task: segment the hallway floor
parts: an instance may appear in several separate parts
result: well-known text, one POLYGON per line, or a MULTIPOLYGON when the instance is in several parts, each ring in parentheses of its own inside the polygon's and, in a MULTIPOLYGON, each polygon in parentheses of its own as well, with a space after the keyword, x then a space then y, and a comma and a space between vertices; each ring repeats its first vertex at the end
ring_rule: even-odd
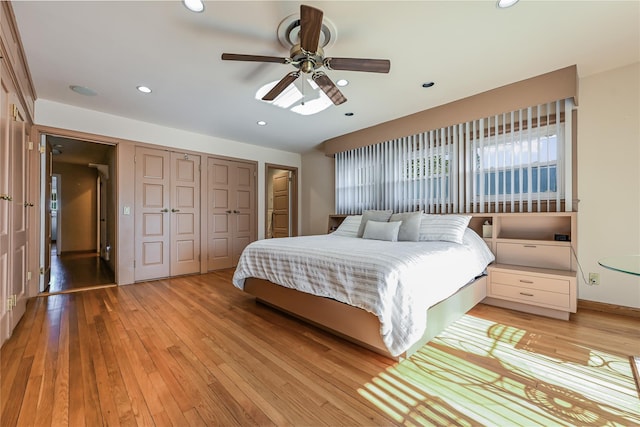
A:
POLYGON ((106 262, 99 257, 97 253, 93 252, 77 252, 58 255, 55 246, 52 248, 51 267, 51 277, 49 288, 45 291, 50 293, 68 291, 74 290, 87 287, 114 283, 114 275, 106 262))

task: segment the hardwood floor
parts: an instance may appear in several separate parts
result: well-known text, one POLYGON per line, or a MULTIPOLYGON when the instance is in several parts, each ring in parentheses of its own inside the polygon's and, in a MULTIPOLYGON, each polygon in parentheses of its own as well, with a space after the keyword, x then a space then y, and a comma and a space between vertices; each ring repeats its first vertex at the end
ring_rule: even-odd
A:
POLYGON ((100 258, 96 252, 78 252, 59 254, 58 255, 54 245, 51 258, 51 277, 47 293, 52 293, 78 290, 94 286, 100 286, 114 283, 114 276, 113 272, 105 261, 100 258))
POLYGON ((583 310, 566 322, 479 305, 407 360, 397 363, 264 306, 231 285, 232 269, 215 273, 32 299, 14 334, 1 349, 1 426, 196 425, 404 425, 640 425, 640 404, 627 357, 640 351, 639 319, 583 310))

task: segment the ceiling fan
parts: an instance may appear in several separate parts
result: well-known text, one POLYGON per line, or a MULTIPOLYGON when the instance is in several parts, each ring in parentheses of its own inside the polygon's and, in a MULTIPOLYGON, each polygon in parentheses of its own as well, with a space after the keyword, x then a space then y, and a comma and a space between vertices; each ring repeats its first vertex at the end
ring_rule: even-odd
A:
POLYGON ((381 59, 343 58, 337 58, 325 57, 323 50, 319 45, 323 23, 323 11, 306 5, 300 5, 299 43, 293 45, 290 51, 290 57, 285 58, 268 56, 223 53, 221 60, 280 63, 293 65, 297 70, 289 73, 276 84, 261 100, 272 101, 279 95, 303 73, 310 74, 313 80, 331 100, 336 105, 340 105, 347 100, 330 78, 318 68, 324 67, 329 70, 340 70, 385 73, 390 71, 390 61, 381 59))

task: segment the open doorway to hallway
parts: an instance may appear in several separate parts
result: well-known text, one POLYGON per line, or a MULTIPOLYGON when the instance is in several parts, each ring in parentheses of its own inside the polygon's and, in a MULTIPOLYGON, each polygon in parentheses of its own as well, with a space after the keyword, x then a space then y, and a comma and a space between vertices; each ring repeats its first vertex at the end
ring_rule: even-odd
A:
POLYGON ((114 182, 116 154, 115 145, 98 143, 54 135, 43 135, 47 158, 42 185, 44 202, 42 247, 45 270, 41 291, 49 293, 68 292, 115 283, 115 263, 111 254, 116 234, 115 226, 116 186, 114 182))

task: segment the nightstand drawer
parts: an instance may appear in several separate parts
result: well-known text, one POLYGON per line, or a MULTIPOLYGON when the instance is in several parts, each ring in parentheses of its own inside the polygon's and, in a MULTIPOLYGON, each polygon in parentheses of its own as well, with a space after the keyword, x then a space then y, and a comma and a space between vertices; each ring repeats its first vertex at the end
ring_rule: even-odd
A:
POLYGON ((490 279, 491 285, 495 284, 499 284, 544 291, 565 294, 570 294, 570 281, 567 279, 560 279, 524 274, 510 273, 492 270, 490 274, 490 279))
POLYGON ((552 292, 516 286, 511 286, 498 283, 490 283, 489 295, 496 297, 524 303, 533 304, 540 306, 545 306, 556 309, 569 310, 571 306, 569 293, 562 293, 552 292))
POLYGON ((519 265, 543 268, 565 270, 571 270, 571 254, 569 246, 564 246, 536 244, 498 242, 496 249, 496 262, 503 264, 519 265))

